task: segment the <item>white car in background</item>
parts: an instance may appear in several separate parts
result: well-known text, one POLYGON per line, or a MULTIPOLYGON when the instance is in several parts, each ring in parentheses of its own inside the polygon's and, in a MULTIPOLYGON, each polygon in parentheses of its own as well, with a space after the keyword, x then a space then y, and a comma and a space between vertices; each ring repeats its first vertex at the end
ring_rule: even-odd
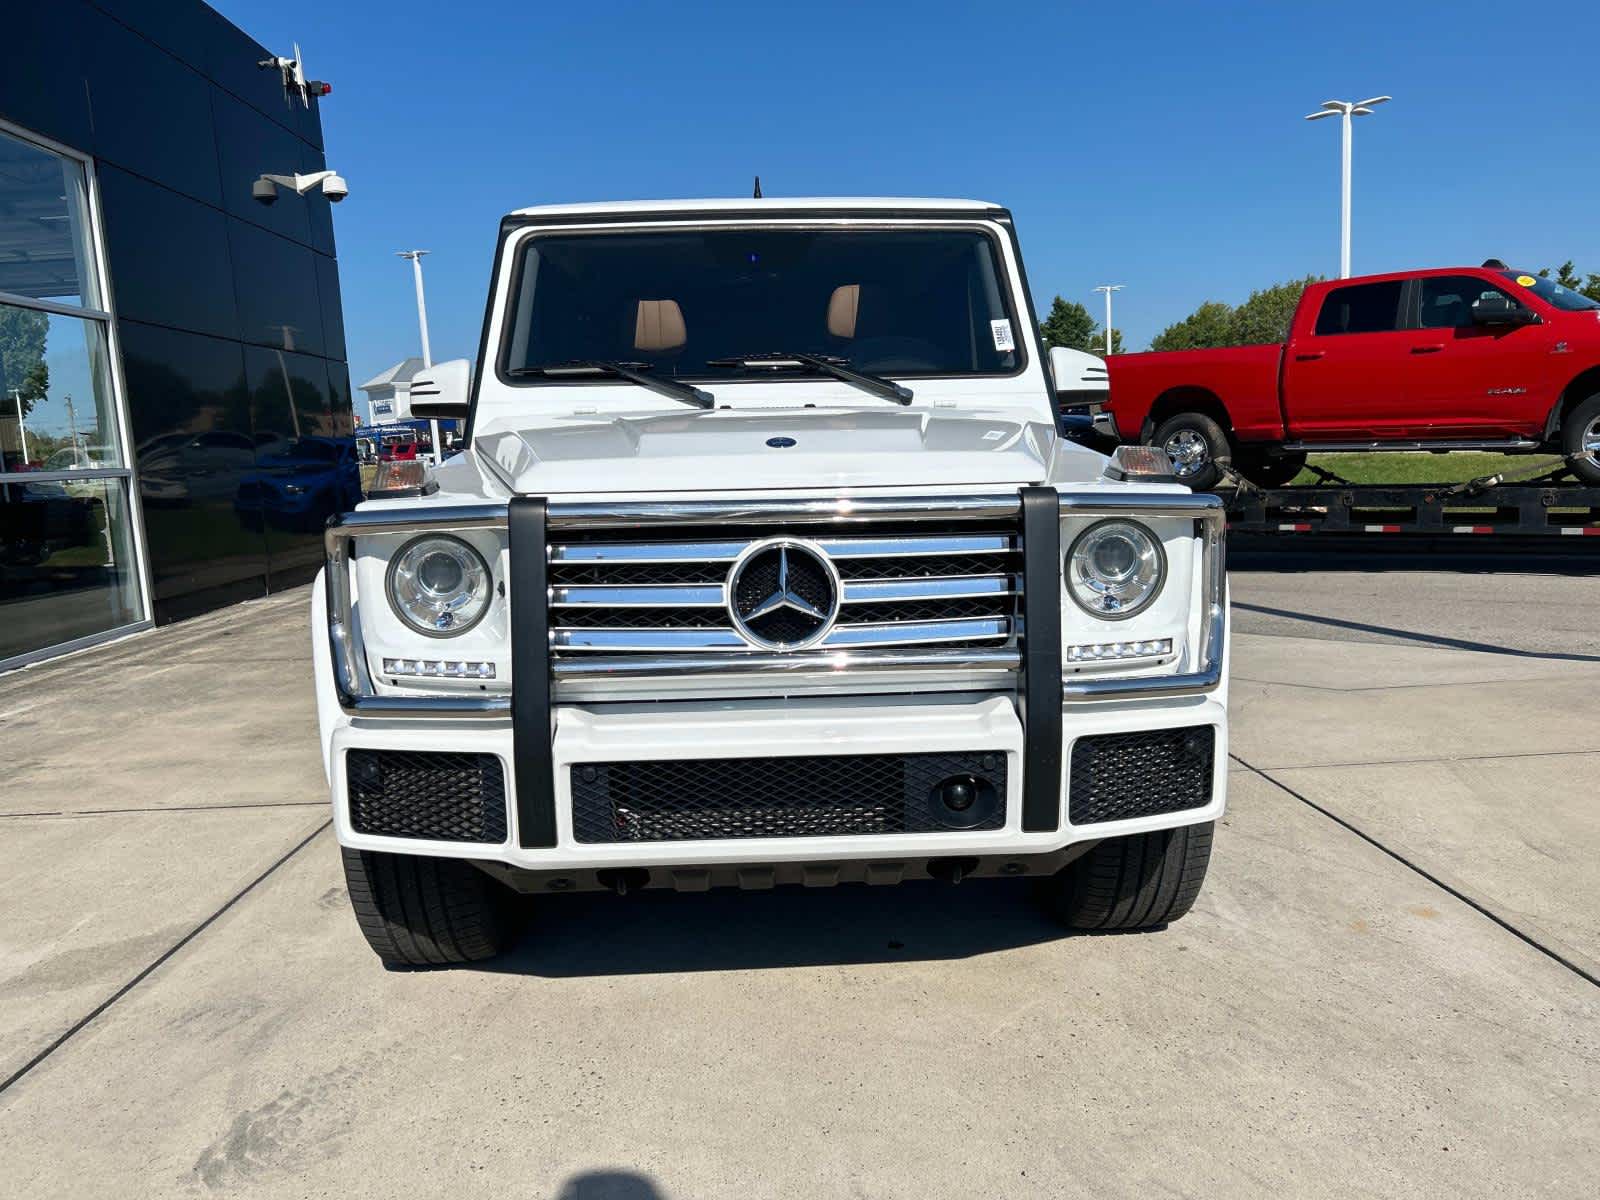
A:
POLYGON ((502 222, 476 374, 464 360, 436 365, 413 381, 413 415, 467 420, 466 449, 435 470, 421 462, 382 463, 371 499, 331 525, 313 607, 315 670, 324 757, 351 901, 366 939, 387 964, 422 965, 485 958, 506 943, 517 894, 849 884, 1038 875, 1051 910, 1074 929, 1148 929, 1181 917, 1198 893, 1225 793, 1227 625, 1220 503, 1176 484, 1160 451, 1126 446, 1109 460, 1057 434, 1057 384, 1074 359, 1042 350, 1010 214, 992 204, 942 199, 755 200, 580 205, 519 210, 502 222))
MULTIPOLYGON (((111 447, 81 444, 63 448, 50 455, 39 468, 41 472, 64 472, 102 469, 115 464, 115 451, 111 447)), ((101 479, 61 480, 62 491, 71 496, 81 498, 98 498, 103 495, 105 484, 101 479)))

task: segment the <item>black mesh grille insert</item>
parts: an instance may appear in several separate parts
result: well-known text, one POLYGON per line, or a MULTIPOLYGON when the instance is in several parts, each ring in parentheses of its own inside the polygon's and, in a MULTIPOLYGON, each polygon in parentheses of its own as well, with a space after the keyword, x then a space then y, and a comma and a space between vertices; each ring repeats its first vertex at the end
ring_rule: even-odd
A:
POLYGON ((1214 727, 1205 726, 1082 737, 1073 744, 1068 786, 1069 820, 1078 825, 1171 813, 1206 806, 1212 797, 1214 754, 1214 727))
POLYGON ((933 754, 833 756, 576 764, 570 768, 574 832, 579 843, 597 843, 886 834, 959 829, 999 829, 1005 823, 1006 757, 1002 752, 975 751, 933 754), (955 777, 969 781, 978 796, 974 808, 953 815, 933 793, 937 785, 955 777))
POLYGON ((499 843, 507 838, 507 821, 503 766, 499 756, 487 754, 350 750, 345 758, 351 825, 357 832, 383 836, 462 842, 499 843))

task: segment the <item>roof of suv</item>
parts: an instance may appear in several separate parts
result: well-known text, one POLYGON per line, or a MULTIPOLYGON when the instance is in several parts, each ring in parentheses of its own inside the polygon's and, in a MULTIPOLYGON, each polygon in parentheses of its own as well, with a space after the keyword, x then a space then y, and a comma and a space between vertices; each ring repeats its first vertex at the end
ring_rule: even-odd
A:
POLYGON ((534 206, 516 210, 509 215, 513 217, 547 217, 626 213, 646 214, 691 212, 696 214, 723 211, 747 213, 753 210, 789 211, 814 211, 818 210, 947 212, 958 213, 1000 212, 1001 206, 985 201, 942 198, 866 197, 814 197, 750 198, 739 198, 626 201, 534 206))

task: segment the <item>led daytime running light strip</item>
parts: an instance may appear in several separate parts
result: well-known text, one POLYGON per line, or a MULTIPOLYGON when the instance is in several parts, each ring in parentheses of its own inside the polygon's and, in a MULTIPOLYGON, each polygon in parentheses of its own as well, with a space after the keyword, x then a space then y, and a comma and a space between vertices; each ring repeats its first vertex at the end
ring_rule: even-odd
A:
POLYGON ((446 678, 493 679, 497 676, 493 662, 430 660, 384 658, 383 663, 385 674, 396 676, 412 676, 446 678))
POLYGON ((1070 645, 1065 648, 1064 660, 1071 663, 1110 661, 1164 657, 1171 654, 1173 649, 1173 639, 1158 639, 1070 645))

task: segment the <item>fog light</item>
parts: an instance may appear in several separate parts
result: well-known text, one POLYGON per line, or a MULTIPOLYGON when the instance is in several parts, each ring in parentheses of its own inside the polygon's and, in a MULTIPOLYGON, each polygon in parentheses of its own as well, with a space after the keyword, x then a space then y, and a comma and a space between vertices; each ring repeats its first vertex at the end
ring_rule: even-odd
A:
POLYGON ((963 774, 950 776, 936 783, 929 793, 929 814, 937 824, 954 829, 965 829, 980 826, 995 814, 1001 802, 1001 796, 992 782, 978 775, 963 774))
POLYGON ((470 679, 496 679, 495 666, 492 662, 393 658, 385 658, 383 662, 384 674, 395 676, 470 679))
POLYGON ((951 810, 961 812, 971 807, 977 796, 976 781, 968 777, 957 777, 945 781, 939 787, 939 796, 942 803, 951 810))
POLYGON ((1070 645, 1065 648, 1064 658, 1067 663, 1085 663, 1147 659, 1161 659, 1173 653, 1173 639, 1167 638, 1070 645))

